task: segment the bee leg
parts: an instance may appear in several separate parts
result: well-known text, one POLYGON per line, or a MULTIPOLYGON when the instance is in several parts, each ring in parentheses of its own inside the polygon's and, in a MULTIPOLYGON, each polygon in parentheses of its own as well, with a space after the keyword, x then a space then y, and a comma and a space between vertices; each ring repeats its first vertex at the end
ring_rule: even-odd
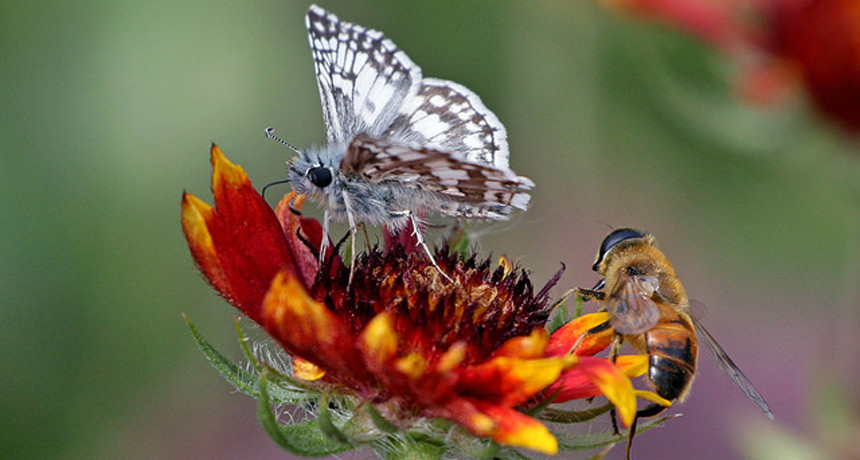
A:
POLYGON ((599 301, 603 301, 605 298, 605 292, 591 289, 577 287, 573 290, 582 298, 583 302, 586 302, 592 299, 599 301))
POLYGON ((418 222, 415 215, 410 209, 404 212, 409 216, 411 224, 413 228, 413 235, 416 239, 417 243, 423 248, 431 263, 446 280, 453 283, 453 279, 448 276, 438 265, 431 251, 425 242, 418 222))
POLYGON ((610 411, 610 417, 613 430, 613 434, 617 436, 620 436, 620 430, 619 430, 617 421, 616 412, 615 408, 613 407, 610 411))
POLYGON ((636 428, 638 420, 638 413, 634 418, 633 422, 631 425, 626 446, 626 460, 631 460, 631 452, 633 439, 636 433, 636 428))
POLYGON ((575 288, 567 291, 547 308, 547 311, 551 312, 555 310, 559 306, 565 302, 570 296, 577 292, 577 288, 575 288))
MULTIPOLYGON (((615 363, 623 341, 623 337, 616 333, 610 346, 610 354, 609 358, 612 363, 615 363)), ((614 435, 620 435, 616 417, 616 411, 614 407, 610 410, 610 416, 612 424, 613 430, 614 435)), ((603 294, 602 292, 599 294, 603 294)), ((635 419, 634 424, 635 426, 635 419)))

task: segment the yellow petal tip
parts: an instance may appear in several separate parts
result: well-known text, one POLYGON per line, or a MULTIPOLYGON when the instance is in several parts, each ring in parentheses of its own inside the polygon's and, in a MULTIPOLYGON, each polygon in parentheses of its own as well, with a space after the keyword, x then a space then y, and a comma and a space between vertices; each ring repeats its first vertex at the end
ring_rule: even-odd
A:
POLYGON ((215 255, 214 243, 206 223, 214 216, 214 209, 208 204, 193 195, 185 192, 183 196, 181 210, 181 219, 184 232, 191 248, 203 254, 215 255))
POLYGON ((386 362, 395 356, 398 346, 398 337, 394 327, 393 317, 390 313, 384 312, 375 316, 365 327, 361 334, 362 349, 364 353, 366 361, 373 367, 379 369, 383 368, 386 362))
POLYGON ((325 371, 311 362, 298 357, 293 358, 293 373, 296 378, 307 381, 313 381, 321 379, 325 375, 325 371))
POLYGON ((555 455, 558 451, 558 441, 544 425, 540 423, 535 423, 524 426, 500 436, 496 440, 502 443, 513 446, 526 448, 549 455, 555 455))
POLYGON ((647 400, 665 407, 670 407, 672 403, 671 401, 661 397, 655 393, 650 391, 640 390, 635 390, 634 392, 636 397, 647 400))
POLYGON ((236 185, 246 183, 250 184, 248 177, 244 170, 241 166, 236 165, 229 161, 219 147, 213 143, 210 152, 210 160, 213 167, 213 189, 217 189, 222 181, 227 183, 236 185))

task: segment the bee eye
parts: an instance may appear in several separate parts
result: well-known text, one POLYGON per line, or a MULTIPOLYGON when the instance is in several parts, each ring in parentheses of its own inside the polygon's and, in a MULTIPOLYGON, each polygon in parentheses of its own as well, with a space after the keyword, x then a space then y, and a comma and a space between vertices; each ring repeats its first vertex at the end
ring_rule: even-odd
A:
POLYGON ((310 181, 312 183, 318 187, 323 188, 331 184, 333 178, 331 172, 328 167, 320 166, 315 166, 307 170, 306 176, 310 181))

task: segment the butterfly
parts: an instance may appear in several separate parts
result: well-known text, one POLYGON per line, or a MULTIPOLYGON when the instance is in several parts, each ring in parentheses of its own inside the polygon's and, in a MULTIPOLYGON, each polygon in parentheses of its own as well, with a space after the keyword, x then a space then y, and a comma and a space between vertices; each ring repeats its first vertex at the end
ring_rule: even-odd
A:
MULTIPOLYGON (((526 210, 534 182, 509 170, 509 152, 506 129, 473 91, 451 81, 423 77, 421 69, 402 51, 380 32, 347 22, 313 4, 307 13, 306 22, 320 95, 327 141, 325 145, 295 151, 299 154, 289 162, 289 181, 293 189, 319 203, 325 209, 323 228, 327 233, 330 220, 348 221, 352 238, 352 252, 354 260, 356 227, 361 223, 385 226, 389 232, 396 233, 411 224, 415 239, 439 269, 420 232, 420 219, 429 213, 462 218, 499 220, 509 218, 515 209, 526 210)), ((278 140, 268 128, 267 135, 278 140)))

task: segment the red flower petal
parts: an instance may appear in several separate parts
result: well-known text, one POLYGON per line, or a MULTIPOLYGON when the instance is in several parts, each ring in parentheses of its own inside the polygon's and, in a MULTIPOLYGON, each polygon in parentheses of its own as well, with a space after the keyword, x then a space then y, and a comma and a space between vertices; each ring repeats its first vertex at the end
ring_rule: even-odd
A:
POLYGON ((324 305, 311 298, 297 277, 286 272, 281 272, 275 278, 263 302, 262 313, 262 324, 267 331, 282 344, 287 351, 312 362, 327 373, 326 378, 338 381, 366 394, 371 390, 368 386, 373 381, 356 346, 356 338, 345 326, 343 322, 324 305))
POLYGON ((479 403, 475 405, 485 414, 492 418, 498 424, 492 437, 495 441, 507 445, 524 447, 551 455, 557 454, 558 444, 556 439, 544 424, 514 409, 508 407, 492 406, 479 403))
POLYGON ((496 402, 507 406, 515 406, 521 404, 558 379, 564 369, 568 368, 575 362, 576 358, 571 356, 567 358, 559 357, 536 359, 521 359, 505 357, 494 358, 487 362, 478 365, 467 367, 460 371, 460 380, 457 384, 456 390, 458 394, 467 396, 472 395, 486 401, 496 402))
MULTIPOLYGON (((312 286, 319 270, 319 263, 318 252, 323 240, 322 227, 316 219, 301 217, 300 211, 305 201, 305 197, 292 191, 283 198, 276 207, 275 212, 283 230, 284 235, 299 269, 305 286, 312 286)), ((327 258, 336 257, 336 262, 332 264, 331 270, 336 270, 339 263, 339 257, 333 253, 333 245, 329 244, 326 254, 327 258)))
POLYGON ((610 345, 614 336, 614 329, 608 327, 598 332, 586 333, 596 327, 605 323, 609 320, 609 313, 602 312, 583 315, 569 322, 554 332, 550 337, 545 354, 549 356, 556 356, 571 353, 580 356, 591 356, 601 351, 610 345))
POLYGON ((500 443, 512 446, 528 448, 537 451, 552 455, 556 454, 558 450, 558 444, 556 439, 542 423, 514 409, 465 399, 457 399, 446 405, 450 412, 448 416, 467 428, 475 435, 489 437, 500 443))
MULTIPOLYGON (((546 394, 555 394, 555 392, 560 391, 553 401, 555 403, 560 403, 572 400, 599 396, 603 394, 602 390, 593 382, 592 376, 596 367, 613 366, 608 360, 600 358, 582 357, 577 365, 562 374, 560 378, 547 389, 546 394)), ((626 355, 619 357, 619 361, 614 365, 622 373, 630 378, 641 375, 639 363, 644 360, 647 370, 647 355, 626 355), (635 360, 626 359, 628 356, 636 358, 635 360)))
POLYGON ((624 424, 628 427, 632 421, 636 411, 636 403, 634 389, 629 379, 620 368, 605 359, 588 357, 581 357, 575 366, 562 374, 560 378, 547 388, 545 395, 555 395, 553 403, 561 403, 570 400, 604 395, 614 404, 624 424))
POLYGON ((495 357, 505 356, 524 359, 544 357, 548 339, 548 334, 545 328, 536 328, 527 336, 521 336, 510 339, 501 345, 501 347, 492 355, 495 357))
MULTIPOLYGON (((411 253, 419 250, 423 250, 420 245, 416 236, 417 235, 411 222, 409 222, 402 228, 398 229, 394 229, 390 227, 385 227, 384 234, 385 248, 389 250, 396 246, 401 246, 405 249, 406 253, 411 253)), ((418 218, 419 222, 423 216, 419 214, 418 218)), ((419 231, 423 232, 425 228, 420 228, 419 231)))
POLYGON ((210 283, 227 299, 233 298, 230 282, 220 264, 216 250, 209 228, 210 224, 215 220, 215 212, 213 208, 193 195, 183 192, 182 203, 182 220, 183 230, 186 236, 192 256, 199 268, 210 283))
POLYGON ((242 168, 229 162, 217 146, 213 144, 211 150, 211 160, 213 167, 212 188, 216 205, 214 210, 189 194, 183 195, 182 214, 183 228, 195 261, 210 283, 232 304, 240 309, 254 321, 260 322, 260 306, 271 281, 280 269, 295 273, 296 269, 293 259, 275 215, 253 186, 242 168))

